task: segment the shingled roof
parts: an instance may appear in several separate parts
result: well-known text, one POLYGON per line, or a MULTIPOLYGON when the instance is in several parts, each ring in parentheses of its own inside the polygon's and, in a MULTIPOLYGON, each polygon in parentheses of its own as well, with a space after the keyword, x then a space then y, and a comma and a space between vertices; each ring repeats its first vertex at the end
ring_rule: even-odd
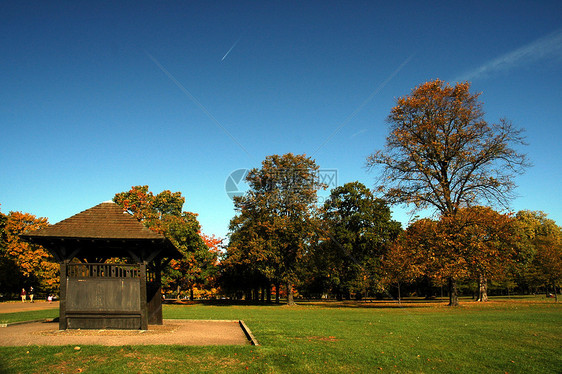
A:
POLYGON ((26 235, 29 237, 49 237, 72 238, 135 239, 164 239, 164 236, 149 229, 131 215, 123 210, 120 206, 113 202, 104 202, 89 209, 85 210, 46 228, 40 229, 26 235))
POLYGON ((70 259, 77 255, 87 258, 134 257, 142 259, 153 259, 157 257, 181 258, 181 254, 168 238, 147 228, 130 214, 126 212, 118 205, 112 202, 104 202, 55 224, 20 236, 24 240, 44 246, 58 259, 70 259))

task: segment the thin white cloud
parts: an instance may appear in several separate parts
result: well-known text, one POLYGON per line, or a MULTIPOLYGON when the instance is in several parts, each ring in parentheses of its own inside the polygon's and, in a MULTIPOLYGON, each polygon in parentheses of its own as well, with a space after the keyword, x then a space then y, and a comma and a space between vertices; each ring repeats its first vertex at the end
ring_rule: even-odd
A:
POLYGON ((478 68, 462 75, 453 81, 468 81, 480 78, 486 77, 493 73, 505 71, 542 60, 550 58, 562 57, 562 28, 544 37, 540 38, 529 44, 523 46, 515 50, 490 61, 478 68))
POLYGON ((350 138, 351 139, 355 138, 355 137, 368 131, 367 129, 363 129, 361 130, 360 130, 351 135, 350 138))
POLYGON ((225 60, 225 59, 236 46, 242 37, 241 35, 234 43, 231 47, 222 58, 221 61, 221 62, 225 60))

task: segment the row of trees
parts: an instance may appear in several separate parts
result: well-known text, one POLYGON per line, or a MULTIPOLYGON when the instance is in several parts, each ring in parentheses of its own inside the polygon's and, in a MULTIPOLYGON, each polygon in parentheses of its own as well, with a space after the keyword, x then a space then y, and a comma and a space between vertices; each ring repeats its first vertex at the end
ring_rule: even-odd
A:
MULTIPOLYGON (((440 215, 438 219, 421 219, 412 223, 403 231, 399 223, 391 219, 390 209, 383 200, 375 198, 369 189, 359 182, 348 183, 333 190, 323 206, 302 205, 298 217, 292 203, 299 200, 303 189, 273 191, 277 183, 268 180, 268 196, 255 197, 256 190, 235 201, 239 211, 232 221, 230 242, 220 266, 221 283, 224 292, 253 299, 259 289, 269 301, 272 284, 278 292, 281 285, 286 286, 288 302, 292 302, 291 294, 295 284, 302 295, 317 297, 332 295, 341 298, 390 295, 389 290, 400 299, 402 286, 423 283, 449 287, 450 305, 458 303, 457 283, 475 283, 479 301, 487 301, 487 282, 502 283, 521 292, 535 292, 540 288, 555 290, 562 278, 562 230, 542 212, 521 211, 516 214, 502 214, 489 207, 479 206, 459 208, 455 216, 440 215), (305 235, 291 235, 302 226, 305 235), (291 215, 299 218, 291 225, 291 215), (271 206, 283 207, 272 211, 271 206), (288 202, 288 209, 282 202, 288 202)), ((256 176, 271 178, 286 175, 289 164, 298 168, 306 157, 288 154, 283 156, 271 156, 264 162, 265 168, 253 170, 249 179, 255 182, 265 180, 256 176), (272 170, 270 160, 284 160, 281 173, 272 170)), ((426 289, 425 296, 431 295, 431 291, 426 289)))
POLYGON ((470 83, 459 83, 453 86, 437 79, 416 87, 409 95, 400 98, 388 117, 390 131, 384 148, 368 157, 366 165, 371 169, 378 169, 380 176, 375 190, 381 199, 374 198, 370 191, 357 182, 335 189, 324 206, 317 210, 314 203, 317 190, 325 187, 314 178, 319 166, 304 155, 271 156, 248 174, 249 193, 234 200, 238 215, 231 221, 230 243, 223 264, 223 274, 231 285, 236 278, 239 288, 253 285, 286 284, 291 304, 293 284, 313 279, 322 291, 330 290, 340 295, 354 292, 359 295, 383 289, 385 284, 410 282, 422 277, 437 284, 447 283, 452 307, 458 304, 458 282, 471 278, 478 279, 481 300, 485 300, 487 279, 503 279, 509 274, 523 274, 540 268, 544 275, 551 274, 548 282, 556 284, 560 278, 560 229, 540 213, 519 212, 517 219, 482 205, 506 207, 513 196, 514 178, 530 165, 525 155, 517 149, 524 144, 523 132, 504 119, 496 123, 486 123, 479 94, 470 93, 470 83), (413 206, 413 212, 430 208, 436 211, 437 220, 425 219, 413 223, 402 233, 397 223, 392 221, 386 203, 413 206), (530 232, 535 230, 525 226, 523 217, 552 228, 547 240, 530 232), (546 270, 547 263, 558 265, 546 270))
MULTIPOLYGON (((556 290, 562 278, 562 230, 542 212, 520 211, 516 215, 499 213, 488 207, 477 206, 468 208, 461 208, 455 218, 443 216, 438 220, 424 219, 413 222, 391 246, 383 262, 389 281, 395 283, 400 291, 400 284, 426 278, 430 279, 434 284, 441 285, 447 282, 450 287, 456 287, 452 280, 467 282, 473 281, 477 286, 477 300, 487 301, 487 286, 489 280, 505 284, 507 288, 518 287, 519 292, 535 292, 540 288, 556 290)), ((451 304, 458 290, 454 289, 450 292, 451 304)))
MULTIPOLYGON (((361 183, 354 182, 335 188, 322 206, 317 206, 317 191, 327 187, 321 182, 319 166, 307 155, 271 155, 245 176, 250 188, 247 193, 234 199, 236 214, 230 223, 229 242, 224 253, 219 250, 222 240, 202 235, 196 214, 181 210, 186 199, 178 192, 163 191, 155 196, 145 185, 115 195, 114 201, 150 228, 169 237, 184 255, 181 260, 173 261, 163 278, 164 287, 178 295, 184 290, 206 289, 210 295, 224 294, 255 299, 261 289, 261 297, 269 301, 274 290, 278 301, 283 288, 289 304, 294 303, 295 289, 302 294, 347 298, 396 292, 400 299, 402 287, 411 283, 448 287, 451 306, 458 305, 458 288, 470 281, 478 285, 478 300, 486 301, 488 281, 506 282, 528 292, 546 284, 555 291, 561 280, 561 229, 542 212, 522 211, 514 215, 497 212, 491 206, 505 208, 513 196, 514 178, 529 166, 528 158, 517 149, 525 144, 521 129, 515 129, 507 119, 491 124, 485 121, 479 94, 470 93, 469 83, 448 84, 437 79, 418 86, 408 95, 398 99, 388 118, 390 129, 384 148, 367 157, 367 167, 378 172, 378 182, 373 192, 361 183), (389 204, 405 204, 413 207, 413 212, 430 208, 435 211, 434 217, 414 221, 403 231, 399 223, 391 219, 389 204)), ((3 275, 18 268, 20 278, 5 276, 1 279, 0 290, 15 290, 26 282, 47 289, 56 285, 56 269, 43 249, 20 242, 17 236, 27 230, 44 226, 47 222, 29 215, 11 212, 0 216, 0 265, 3 275)))
MULTIPOLYGON (((464 285, 475 283, 479 300, 486 301, 488 280, 522 292, 536 292, 540 289, 555 291, 561 280, 562 270, 562 230, 542 212, 520 211, 515 215, 498 213, 488 207, 461 208, 455 220, 445 216, 437 220, 423 219, 413 222, 405 231, 390 217, 390 210, 383 200, 374 198, 370 190, 357 181, 334 189, 322 207, 310 206, 310 214, 302 221, 308 224, 307 238, 296 256, 286 252, 286 244, 280 245, 288 222, 280 220, 278 226, 270 214, 242 218, 242 212, 232 220, 234 229, 226 253, 219 253, 221 240, 201 234, 195 214, 181 211, 183 200, 182 194, 165 191, 155 196, 144 186, 138 186, 115 196, 115 200, 149 227, 169 237, 185 256, 173 262, 162 278, 167 292, 179 296, 182 290, 188 290, 192 299, 196 296, 243 295, 248 299, 257 299, 257 289, 269 302, 273 286, 279 300, 279 290, 297 288, 302 295, 312 297, 333 296, 339 298, 394 295, 400 300, 402 288, 431 296, 427 282, 438 288, 454 277, 464 285)), ((46 226, 46 220, 18 212, 11 212, 7 215, 0 214, 0 289, 3 294, 14 294, 31 285, 46 293, 56 293, 58 286, 58 267, 43 248, 19 241, 19 233, 46 226)))

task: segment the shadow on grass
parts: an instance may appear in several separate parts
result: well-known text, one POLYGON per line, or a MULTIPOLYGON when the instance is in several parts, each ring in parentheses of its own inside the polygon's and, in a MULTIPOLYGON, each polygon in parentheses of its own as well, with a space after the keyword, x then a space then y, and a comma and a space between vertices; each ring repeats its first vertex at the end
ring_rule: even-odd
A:
POLYGON ((445 306, 448 304, 448 300, 442 299, 425 299, 421 298, 415 299, 402 299, 399 303, 398 300, 384 299, 380 300, 378 299, 374 300, 370 299, 364 300, 326 301, 307 301, 300 303, 303 305, 314 305, 329 308, 361 308, 370 309, 417 308, 433 308, 439 306, 445 306))
MULTIPOLYGON (((442 307, 447 307, 449 302, 448 297, 438 297, 429 299, 418 297, 402 298, 400 304, 398 300, 386 299, 342 300, 344 301, 329 300, 299 299, 295 300, 297 306, 313 306, 329 308, 354 308, 379 309, 431 308, 442 307)), ((199 300, 191 301, 183 300, 167 299, 164 303, 170 305, 194 305, 221 306, 227 307, 234 306, 286 307, 287 307, 286 300, 281 299, 280 303, 255 301, 237 300, 199 300)), ((488 302, 482 303, 475 300, 468 296, 459 298, 460 306, 477 305, 491 305, 499 303, 511 303, 509 302, 536 304, 550 303, 550 300, 542 297, 523 295, 515 295, 513 296, 498 296, 490 297, 488 302)))
MULTIPOLYGON (((396 300, 385 299, 381 300, 370 299, 364 300, 346 300, 342 301, 332 300, 309 300, 305 299, 295 300, 297 306, 314 306, 330 308, 383 308, 387 309, 394 308, 426 308, 447 305, 449 299, 435 299, 410 298, 403 299, 400 303, 396 300)), ((199 300, 191 301, 166 299, 164 303, 170 305, 183 305, 187 306, 192 305, 222 306, 226 307, 235 306, 250 306, 273 307, 287 307, 286 300, 281 300, 280 303, 271 302, 271 303, 255 301, 235 300, 199 300)))
POLYGON ((286 300, 279 303, 271 302, 270 303, 257 301, 235 300, 196 300, 192 301, 186 300, 166 299, 163 304, 172 305, 183 305, 187 306, 192 305, 222 306, 228 307, 233 306, 270 306, 268 307, 282 306, 286 304, 286 300))

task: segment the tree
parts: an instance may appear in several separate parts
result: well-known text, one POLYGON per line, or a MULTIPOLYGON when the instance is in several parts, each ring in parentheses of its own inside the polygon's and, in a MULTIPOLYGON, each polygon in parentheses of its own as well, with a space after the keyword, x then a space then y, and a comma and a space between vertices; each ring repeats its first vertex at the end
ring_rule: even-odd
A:
POLYGON ((521 238, 521 246, 524 256, 527 260, 522 272, 527 281, 536 287, 536 286, 545 284, 545 291, 548 295, 548 286, 552 286, 556 302, 557 300, 557 290, 562 280, 562 230, 553 220, 549 219, 545 213, 540 211, 521 211, 517 213, 516 217, 521 238))
POLYGON ((33 214, 18 212, 9 212, 8 216, 0 213, 0 292, 8 292, 15 293, 20 291, 23 284, 34 287, 39 290, 50 292, 56 292, 59 283, 58 266, 54 259, 43 247, 25 242, 19 239, 21 234, 49 226, 46 218, 36 218, 33 214))
POLYGON ((343 295, 349 296, 351 292, 365 296, 369 288, 374 288, 380 283, 381 273, 380 259, 387 249, 389 245, 398 235, 401 230, 401 224, 391 219, 391 211, 383 200, 375 198, 369 189, 359 182, 351 182, 339 187, 334 188, 323 206, 322 219, 326 228, 325 239, 318 247, 316 255, 329 261, 324 270, 330 270, 329 274, 339 298, 343 295))
POLYGON ((166 190, 156 195, 149 191, 149 186, 144 186, 133 186, 129 191, 118 193, 114 196, 113 201, 121 206, 151 230, 162 234, 171 240, 184 256, 178 260, 172 260, 164 272, 162 282, 165 287, 175 288, 178 299, 181 289, 188 289, 192 291, 194 286, 204 284, 214 275, 217 257, 216 252, 207 246, 201 234, 201 228, 195 213, 182 211, 185 199, 180 192, 173 192, 166 190))
POLYGON ((443 284, 444 280, 451 272, 459 270, 457 268, 451 269, 444 266, 448 262, 446 258, 447 254, 445 250, 448 247, 440 247, 443 243, 440 224, 435 220, 424 218, 413 222, 403 231, 396 241, 391 246, 390 250, 383 258, 383 268, 386 274, 385 280, 388 282, 396 282, 399 288, 401 283, 408 283, 422 276, 429 281, 433 281, 439 284, 443 284))
MULTIPOLYGON (((312 219, 316 210, 317 190, 325 187, 318 182, 317 173, 319 168, 313 160, 303 155, 295 155, 289 153, 281 156, 277 155, 267 156, 260 169, 254 168, 247 175, 246 179, 250 188, 244 196, 236 197, 234 201, 242 227, 250 227, 252 232, 261 243, 257 242, 268 258, 274 259, 275 271, 279 280, 287 286, 288 304, 293 305, 293 286, 299 279, 299 268, 313 238, 315 227, 312 219)), ((233 228, 237 230, 236 216, 233 228)))
POLYGON ((216 270, 217 254, 215 250, 207 246, 200 230, 200 226, 197 220, 197 215, 190 212, 182 212, 180 216, 170 215, 165 215, 160 224, 163 230, 163 234, 168 237, 180 251, 184 257, 177 259, 170 260, 170 266, 166 268, 164 272, 163 283, 166 288, 175 289, 178 300, 181 294, 181 290, 189 290, 191 299, 194 299, 194 288, 213 287, 212 280, 215 276, 216 270))
POLYGON ((15 294, 21 291, 22 285, 26 282, 15 259, 7 255, 7 240, 6 223, 8 219, 8 216, 0 212, 0 293, 5 295, 8 294, 15 294))
POLYGON ((552 286, 553 293, 556 303, 558 300, 558 291, 562 278, 562 242, 560 232, 560 228, 557 234, 544 237, 537 240, 537 254, 535 259, 537 266, 543 273, 547 283, 552 286))
MULTIPOLYGON (((414 211, 434 207, 442 216, 454 217, 460 208, 476 205, 482 202, 506 206, 513 195, 515 175, 523 172, 529 164, 525 155, 517 151, 516 147, 525 143, 521 129, 516 129, 505 118, 494 124, 486 122, 478 94, 470 94, 470 83, 458 83, 452 87, 439 79, 419 85, 407 96, 399 98, 388 119, 390 130, 384 150, 377 151, 367 158, 367 167, 382 169, 377 190, 390 202, 414 206, 414 211)), ((455 279, 450 279, 451 291, 454 285, 455 279)))
POLYGON ((458 257, 452 261, 466 264, 469 276, 477 279, 478 287, 478 301, 487 301, 487 280, 501 280, 505 279, 516 258, 515 246, 517 241, 514 222, 511 216, 507 214, 501 214, 488 207, 477 206, 468 208, 460 208, 455 217, 443 217, 442 221, 450 235, 451 246, 457 246, 451 252, 458 257))
POLYGON ((479 301, 487 301, 487 280, 504 280, 516 259, 515 245, 517 241, 514 222, 510 215, 496 212, 490 208, 477 206, 468 208, 461 208, 454 217, 442 215, 439 220, 423 219, 412 223, 398 243, 397 254, 391 251, 390 255, 398 258, 386 264, 393 272, 394 277, 400 279, 399 271, 404 270, 407 276, 413 270, 417 275, 422 269, 425 274, 439 284, 449 283, 450 288, 449 297, 450 305, 458 304, 455 280, 475 278, 479 285, 479 301))
POLYGON ((411 243, 414 237, 410 231, 415 229, 411 225, 407 231, 401 234, 390 246, 388 251, 381 257, 381 264, 384 274, 383 283, 391 284, 396 283, 398 294, 398 302, 401 303, 401 285, 405 283, 410 283, 424 274, 426 269, 426 262, 424 256, 425 253, 421 253, 419 243, 411 243))
POLYGON ((280 258, 276 252, 276 234, 269 222, 267 215, 259 215, 254 207, 248 206, 241 213, 233 218, 230 223, 230 238, 225 259, 221 262, 222 272, 222 282, 226 289, 233 291, 245 291, 247 301, 252 299, 252 289, 256 293, 260 288, 267 293, 267 300, 270 301, 270 291, 272 282, 278 291, 281 280, 281 267, 280 258))
POLYGON ((217 293, 217 283, 219 259, 221 252, 222 244, 223 240, 212 235, 207 235, 201 232, 199 233, 205 244, 207 250, 199 251, 199 256, 196 260, 201 270, 195 280, 192 287, 190 288, 191 292, 190 296, 193 301, 194 295, 193 291, 195 286, 199 291, 199 296, 204 296, 215 297, 217 293))
MULTIPOLYGON (((123 208, 146 226, 154 231, 162 233, 166 230, 163 226, 163 222, 166 217, 174 216, 178 217, 182 215, 182 208, 185 202, 185 199, 180 192, 172 192, 168 190, 163 191, 156 196, 150 191, 148 185, 142 186, 134 186, 128 191, 115 194, 113 201, 123 208)), ((189 216, 194 215, 191 212, 189 216)))

